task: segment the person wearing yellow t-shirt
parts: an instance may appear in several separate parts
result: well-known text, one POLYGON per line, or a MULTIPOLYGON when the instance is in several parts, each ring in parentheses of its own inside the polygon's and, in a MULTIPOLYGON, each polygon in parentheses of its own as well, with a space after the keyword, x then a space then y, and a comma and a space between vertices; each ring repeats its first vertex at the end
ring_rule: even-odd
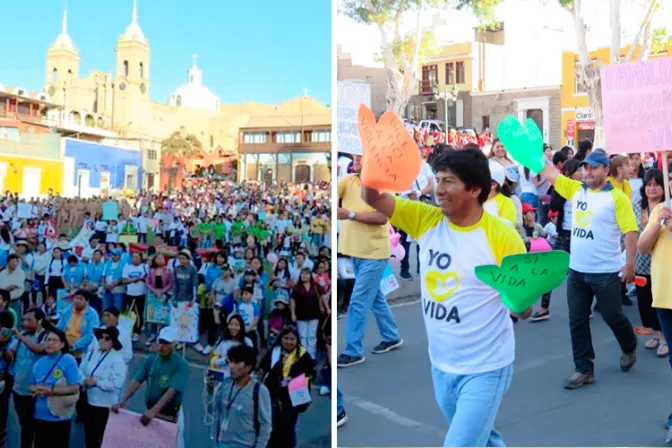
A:
MULTIPOLYGON (((664 200, 653 208, 647 218, 646 226, 639 239, 637 247, 642 254, 652 254, 650 267, 651 281, 652 307, 656 309, 658 318, 665 340, 669 343, 672 339, 672 278, 669 274, 670 259, 672 261, 672 211, 669 204, 665 204, 664 200)), ((672 442, 672 413, 668 418, 668 430, 666 438, 666 443, 672 442)), ((664 189, 654 181, 644 184, 648 194, 649 189, 664 189)), ((672 357, 668 360, 672 366, 672 357)))
POLYGON ((629 176, 630 178, 631 170, 630 159, 625 156, 615 156, 610 161, 608 181, 612 184, 614 188, 621 191, 631 200, 632 198, 632 190, 628 180, 629 176))
POLYGON ((403 344, 397 325, 388 303, 379 287, 390 256, 389 230, 386 216, 365 203, 361 196, 361 183, 359 175, 362 169, 361 156, 353 156, 353 173, 344 177, 338 182, 338 195, 341 205, 337 211, 337 217, 341 223, 338 244, 338 254, 351 257, 355 275, 355 282, 351 295, 346 324, 346 348, 336 361, 339 368, 348 367, 365 362, 363 340, 370 311, 373 311, 383 341, 371 350, 376 354, 382 354, 397 348, 403 344))
POLYGON ((510 196, 511 192, 505 183, 506 177, 506 171, 500 164, 490 162, 489 169, 492 181, 491 189, 487 200, 483 205, 484 210, 498 217, 512 227, 516 229, 522 226, 522 222, 518 222, 516 209, 514 203, 507 195, 503 194, 504 191, 510 196))
POLYGON ((608 157, 603 153, 594 151, 581 162, 584 169, 584 182, 576 181, 560 174, 551 165, 546 165, 540 174, 555 186, 555 191, 572 204, 572 225, 570 263, 567 284, 570 326, 575 372, 565 383, 566 389, 575 389, 594 382, 594 353, 590 330, 591 305, 595 296, 600 312, 614 334, 621 348, 620 366, 622 371, 629 371, 636 362, 637 339, 631 323, 623 312, 621 300, 621 283, 631 282, 634 276, 638 229, 631 202, 623 192, 614 188, 607 180, 610 165, 608 157), (621 237, 623 233, 626 253, 626 261, 624 267, 621 260, 621 237))
MULTIPOLYGON (((482 265, 500 265, 504 256, 525 253, 523 241, 514 228, 483 209, 492 187, 488 160, 479 149, 443 152, 432 163, 435 179, 435 194, 438 207, 420 202, 393 196, 362 185, 362 196, 369 205, 388 218, 393 226, 406 232, 420 244, 421 304, 426 328, 431 369, 436 399, 450 426, 443 446, 505 446, 501 435, 493 426, 501 401, 511 382, 515 355, 515 339, 509 310, 501 301, 499 293, 475 277, 475 267, 482 265)), ((533 312, 531 306, 517 317, 525 319, 533 312)))

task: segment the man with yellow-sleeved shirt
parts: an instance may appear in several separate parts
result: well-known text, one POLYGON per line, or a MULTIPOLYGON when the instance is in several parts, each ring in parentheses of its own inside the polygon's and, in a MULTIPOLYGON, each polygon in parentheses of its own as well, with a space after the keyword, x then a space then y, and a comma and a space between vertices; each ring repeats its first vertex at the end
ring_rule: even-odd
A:
POLYGON ((570 326, 575 372, 565 383, 565 388, 576 389, 594 382, 594 353, 590 331, 591 304, 595 296, 602 316, 613 332, 622 350, 620 361, 621 370, 629 371, 636 362, 637 339, 630 322, 623 312, 621 300, 621 282, 632 282, 634 275, 634 262, 637 249, 637 237, 638 227, 632 206, 627 196, 608 182, 609 160, 605 154, 594 151, 581 163, 584 168, 584 182, 569 179, 547 165, 540 174, 553 184, 557 193, 572 203, 572 223, 570 265, 567 286, 570 326), (625 267, 621 261, 621 235, 624 235, 626 254, 625 267))
POLYGON ((355 281, 347 314, 346 329, 346 348, 337 360, 337 366, 343 368, 362 363, 365 359, 363 342, 369 311, 373 311, 383 341, 372 349, 374 354, 383 354, 403 345, 396 322, 385 297, 380 290, 380 284, 390 256, 389 230, 386 216, 366 204, 361 197, 361 183, 359 175, 361 171, 361 156, 353 156, 354 173, 343 177, 338 184, 338 196, 342 203, 337 212, 337 218, 341 221, 337 253, 351 257, 355 275, 355 281))
MULTIPOLYGON (((362 196, 368 204, 390 219, 391 224, 407 233, 418 242, 420 247, 421 303, 427 335, 431 370, 436 400, 450 425, 443 446, 505 446, 500 433, 493 427, 502 399, 512 381, 515 352, 515 338, 509 309, 502 302, 499 293, 475 277, 475 267, 482 265, 501 265, 503 258, 509 255, 525 253, 525 245, 513 226, 483 209, 492 187, 488 161, 480 149, 443 152, 432 163, 436 183, 435 191, 438 207, 420 202, 396 197, 362 185, 362 196)), ((517 316, 524 319, 531 315, 531 307, 517 316)))

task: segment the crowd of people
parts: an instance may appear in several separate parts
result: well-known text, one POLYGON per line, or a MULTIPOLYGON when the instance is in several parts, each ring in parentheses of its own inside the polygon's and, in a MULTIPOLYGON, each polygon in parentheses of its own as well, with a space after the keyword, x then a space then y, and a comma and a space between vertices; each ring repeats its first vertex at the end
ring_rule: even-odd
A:
MULTIPOLYGON (((513 326, 520 318, 542 323, 551 317, 551 290, 541 297, 541 307, 514 314, 501 302, 499 293, 475 278, 475 266, 499 264, 505 256, 535 251, 560 250, 570 253, 567 286, 570 336, 575 369, 563 386, 573 390, 595 382, 595 359, 589 321, 599 311, 620 345, 619 368, 626 373, 634 367, 638 354, 638 334, 647 337, 644 347, 655 356, 670 360, 668 342, 672 336, 672 285, 663 270, 672 258, 672 204, 665 203, 665 182, 661 154, 609 155, 589 141, 581 141, 577 151, 567 146, 557 151, 545 144, 537 166, 524 166, 516 162, 499 139, 493 139, 490 152, 474 141, 462 146, 436 143, 425 158, 424 143, 417 144, 424 163, 410 191, 393 195, 365 186, 360 180, 361 156, 339 156, 339 259, 349 260, 350 271, 339 269, 339 306, 346 315, 345 348, 336 361, 340 369, 365 362, 363 340, 369 310, 374 313, 382 340, 372 353, 384 353, 403 345, 398 326, 379 286, 390 256, 389 223, 400 233, 406 256, 401 261, 401 279, 409 280, 419 274, 421 300, 428 339, 430 361, 436 399, 450 425, 444 446, 504 446, 501 434, 493 426, 502 398, 511 383, 515 348, 513 326), (631 297, 636 297, 641 327, 633 327, 622 307, 633 305, 631 297), (455 286, 448 289, 427 282, 448 274, 456 276, 455 286), (450 296, 450 313, 433 312, 450 296), (418 251, 416 270, 409 264, 409 254, 418 251)), ((338 394, 338 426, 348 421, 340 390, 338 394)), ((667 433, 666 442, 672 442, 672 429, 667 433)), ((672 428, 672 415, 666 427, 672 428)))
POLYGON ((297 404, 288 387, 297 377, 305 382, 309 396, 312 384, 321 384, 320 395, 330 395, 330 343, 331 285, 330 184, 282 185, 237 184, 207 177, 189 179, 178 192, 162 194, 142 192, 126 197, 64 198, 54 194, 27 202, 8 192, 0 201, 0 337, 1 357, 0 430, 5 447, 11 396, 19 420, 22 447, 68 447, 73 421, 84 425, 86 447, 100 447, 110 412, 119 412, 143 383, 147 383, 146 406, 140 419, 145 426, 156 417, 178 425, 178 446, 184 446, 184 400, 191 369, 184 354, 207 363, 204 389, 216 447, 296 447, 296 425, 300 414, 308 408, 310 400, 297 404), (198 341, 185 341, 183 328, 169 316, 178 307, 198 307, 198 341), (133 371, 129 371, 136 350, 151 352, 133 371))
POLYGON ((485 128, 479 132, 474 129, 464 128, 459 129, 449 125, 446 132, 444 124, 433 126, 421 126, 417 120, 409 120, 405 122, 405 127, 418 146, 423 148, 423 151, 426 156, 433 148, 436 144, 446 144, 456 148, 462 148, 467 145, 474 144, 478 145, 487 155, 490 152, 493 140, 492 134, 489 128, 485 128))

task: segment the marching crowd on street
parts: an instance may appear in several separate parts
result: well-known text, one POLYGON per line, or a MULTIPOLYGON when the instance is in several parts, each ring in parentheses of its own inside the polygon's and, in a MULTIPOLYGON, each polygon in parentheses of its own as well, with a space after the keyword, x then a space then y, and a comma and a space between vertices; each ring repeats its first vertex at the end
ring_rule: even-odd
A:
POLYGON ((6 446, 7 420, 13 404, 20 426, 21 447, 69 447, 73 424, 84 424, 86 448, 101 447, 110 413, 118 413, 143 383, 146 387, 146 407, 139 418, 145 427, 156 418, 177 425, 177 447, 184 447, 184 398, 186 391, 191 367, 184 357, 189 350, 207 358, 208 370, 203 385, 212 427, 213 447, 296 447, 296 426, 300 415, 310 406, 312 384, 320 384, 319 394, 330 395, 330 334, 331 296, 330 183, 263 185, 252 183, 237 184, 208 177, 188 179, 178 191, 160 194, 142 192, 126 197, 64 198, 52 193, 48 198, 23 201, 9 191, 0 200, 0 426, 1 446, 6 446), (171 317, 176 309, 199 309, 196 322, 186 322, 171 317), (150 352, 133 372, 129 368, 136 350, 143 348, 150 352), (196 341, 184 339, 191 330, 197 334, 196 341))

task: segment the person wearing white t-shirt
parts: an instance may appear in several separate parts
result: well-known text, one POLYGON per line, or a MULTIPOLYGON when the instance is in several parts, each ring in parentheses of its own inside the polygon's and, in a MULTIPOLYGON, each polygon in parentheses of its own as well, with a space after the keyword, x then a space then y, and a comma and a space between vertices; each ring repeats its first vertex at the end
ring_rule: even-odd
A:
POLYGON ((147 230, 148 222, 147 218, 143 215, 139 215, 135 220, 135 225, 137 229, 138 239, 138 243, 147 243, 147 230))
POLYGON ((137 341, 143 326, 143 318, 145 306, 146 284, 146 279, 148 272, 147 266, 143 264, 139 253, 134 253, 131 259, 131 263, 124 266, 122 272, 122 284, 125 285, 126 292, 124 308, 131 311, 135 312, 137 317, 136 325, 134 329, 133 340, 137 341))
MULTIPOLYGON (((366 203, 387 217, 392 225, 406 232, 420 243, 421 280, 421 307, 426 329, 435 397, 450 426, 443 446, 505 446, 500 433, 494 429, 494 423, 502 400, 512 381, 515 352, 515 338, 509 309, 504 305, 498 292, 478 279, 475 274, 476 265, 500 265, 505 256, 525 253, 525 245, 515 229, 484 209, 492 184, 488 161, 479 148, 443 152, 433 162, 438 207, 390 195, 362 185, 362 197, 366 203), (448 285, 437 279, 451 279, 455 280, 448 285)), ((517 317, 525 319, 533 312, 531 306, 517 317)))

